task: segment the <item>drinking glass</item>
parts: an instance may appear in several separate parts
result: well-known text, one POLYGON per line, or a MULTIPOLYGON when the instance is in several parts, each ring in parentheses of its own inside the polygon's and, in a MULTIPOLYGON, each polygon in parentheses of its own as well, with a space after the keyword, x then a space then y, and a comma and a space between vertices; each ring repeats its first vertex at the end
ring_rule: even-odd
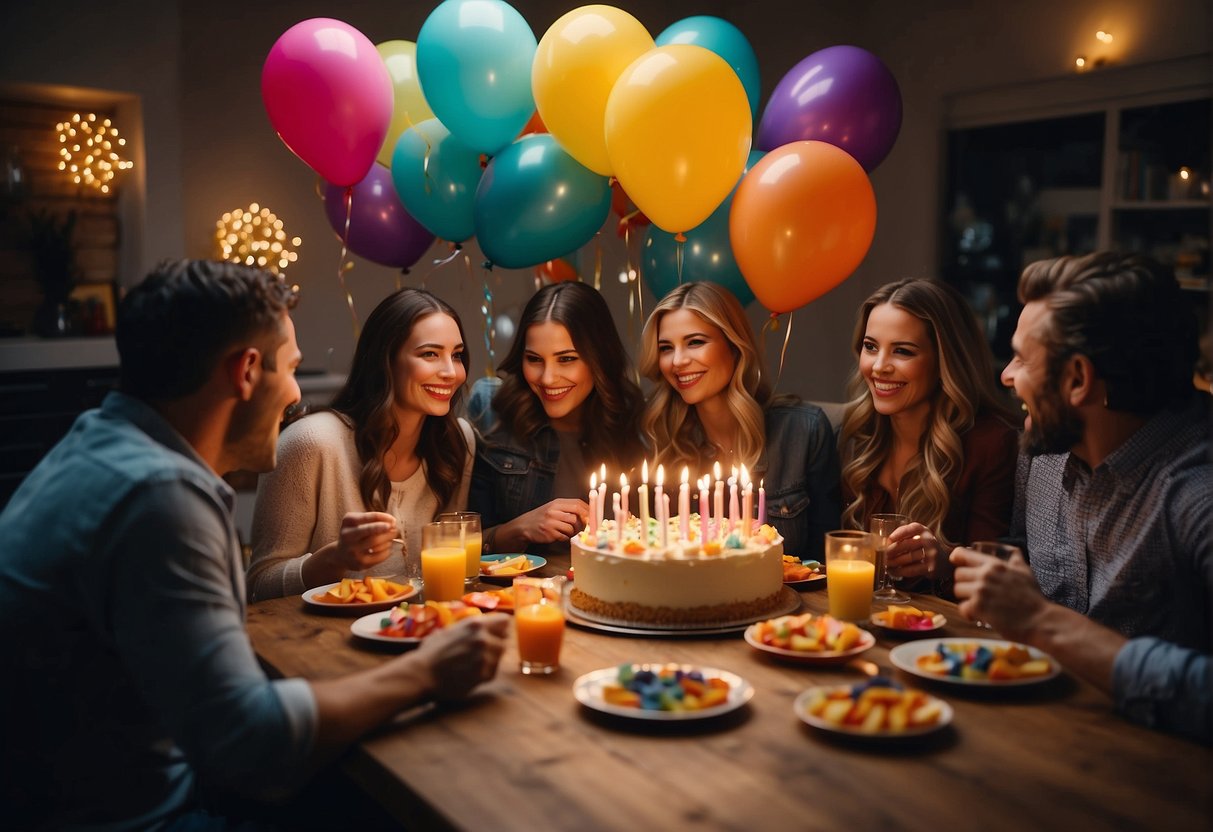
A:
POLYGON ((447 521, 460 523, 460 544, 465 550, 466 562, 464 576, 466 585, 470 586, 476 582, 480 573, 480 562, 482 551, 482 531, 480 515, 475 512, 460 511, 440 513, 434 520, 442 522, 447 521))
POLYGON ((870 616, 874 582, 876 550, 874 536, 866 532, 851 530, 827 532, 825 539, 825 550, 829 614, 836 619, 853 621, 865 620, 870 616))
POLYGON ((423 525, 422 531, 421 569, 425 600, 442 601, 456 601, 463 595, 466 552, 461 542, 462 527, 460 521, 436 521, 423 525))
POLYGON ((422 578, 420 552, 407 550, 405 540, 398 538, 391 542, 392 559, 398 558, 402 565, 402 578, 412 586, 419 589, 422 585, 422 578))
POLYGON ((909 595, 898 590, 893 584, 894 578, 888 571, 886 556, 889 534, 895 529, 907 524, 909 520, 907 516, 893 513, 872 514, 869 523, 869 530, 873 536, 876 547, 876 572, 878 588, 873 595, 874 600, 893 603, 904 603, 911 600, 909 595))
MULTIPOLYGON (((1021 550, 1015 546, 994 541, 977 541, 969 544, 968 548, 1007 562, 1014 554, 1022 554, 1021 550)), ((988 629, 992 629, 990 624, 980 621, 974 621, 974 625, 988 629)))
POLYGON ((515 626, 521 673, 525 675, 549 675, 559 670, 559 659, 565 626, 565 619, 560 602, 552 599, 544 592, 545 586, 554 586, 550 580, 521 577, 514 580, 515 626))

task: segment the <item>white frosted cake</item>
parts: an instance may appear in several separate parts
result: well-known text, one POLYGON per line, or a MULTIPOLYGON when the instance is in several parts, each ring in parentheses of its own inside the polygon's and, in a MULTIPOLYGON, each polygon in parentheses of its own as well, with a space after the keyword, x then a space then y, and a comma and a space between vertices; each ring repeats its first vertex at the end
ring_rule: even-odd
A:
MULTIPOLYGON (((763 615, 778 606, 781 601, 783 540, 772 526, 763 525, 747 538, 736 532, 702 546, 696 541, 678 540, 678 518, 672 518, 666 535, 667 545, 661 547, 658 527, 651 521, 645 543, 640 540, 640 522, 634 515, 625 526, 621 543, 614 521, 607 520, 593 537, 585 530, 571 540, 571 563, 575 572, 570 602, 574 608, 599 619, 663 626, 694 625, 741 621, 763 615)), ((690 527, 698 528, 697 516, 690 527)))

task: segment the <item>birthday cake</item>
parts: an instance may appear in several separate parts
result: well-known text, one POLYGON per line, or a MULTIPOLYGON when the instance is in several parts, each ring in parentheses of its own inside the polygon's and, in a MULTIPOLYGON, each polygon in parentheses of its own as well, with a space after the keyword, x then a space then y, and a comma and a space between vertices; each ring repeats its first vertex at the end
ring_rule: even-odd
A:
MULTIPOLYGON (((681 539, 678 518, 670 518, 663 536, 656 520, 650 520, 642 541, 640 518, 633 516, 625 522, 622 536, 613 520, 605 520, 593 535, 585 530, 571 540, 571 563, 574 569, 574 582, 569 601, 574 609, 596 619, 662 627, 667 626, 725 624, 760 617, 781 603, 783 539, 771 525, 758 526, 749 537, 742 534, 740 522, 734 531, 703 541, 681 539)), ((690 528, 699 528, 697 515, 692 516, 690 528)))

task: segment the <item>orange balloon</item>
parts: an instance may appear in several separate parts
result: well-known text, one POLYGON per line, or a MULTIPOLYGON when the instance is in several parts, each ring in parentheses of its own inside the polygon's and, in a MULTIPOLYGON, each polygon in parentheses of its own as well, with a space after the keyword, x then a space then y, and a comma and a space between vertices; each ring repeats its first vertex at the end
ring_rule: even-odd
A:
POLYGON ((876 198, 867 174, 854 158, 834 145, 816 141, 796 141, 777 148, 762 158, 742 179, 734 195, 730 216, 730 241, 739 269, 761 304, 776 313, 792 311, 820 297, 849 277, 864 259, 874 237, 876 218, 876 198))
POLYGON ((520 133, 519 137, 531 134, 545 133, 549 132, 538 111, 535 111, 520 133))
POLYGON ((545 278, 554 283, 573 281, 577 280, 579 276, 577 270, 569 261, 562 258, 558 258, 540 263, 534 267, 534 272, 537 278, 545 278))

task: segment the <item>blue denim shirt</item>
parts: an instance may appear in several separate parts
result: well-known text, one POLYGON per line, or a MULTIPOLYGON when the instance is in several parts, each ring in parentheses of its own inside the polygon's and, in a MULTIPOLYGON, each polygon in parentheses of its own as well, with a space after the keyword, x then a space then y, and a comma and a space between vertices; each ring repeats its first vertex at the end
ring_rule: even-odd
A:
POLYGON ((544 427, 527 443, 519 442, 501 426, 491 406, 492 399, 502 383, 499 378, 481 378, 474 383, 467 407, 467 417, 479 434, 468 501, 469 510, 480 513, 483 528, 487 529, 513 519, 552 500, 555 475, 559 458, 559 444, 553 428, 544 427))
POLYGON ((841 507, 839 458, 833 432, 825 413, 816 405, 801 403, 773 405, 766 410, 764 453, 752 475, 755 480, 761 479, 765 488, 767 520, 784 538, 784 552, 804 558, 823 559, 824 533, 840 528, 841 507))

